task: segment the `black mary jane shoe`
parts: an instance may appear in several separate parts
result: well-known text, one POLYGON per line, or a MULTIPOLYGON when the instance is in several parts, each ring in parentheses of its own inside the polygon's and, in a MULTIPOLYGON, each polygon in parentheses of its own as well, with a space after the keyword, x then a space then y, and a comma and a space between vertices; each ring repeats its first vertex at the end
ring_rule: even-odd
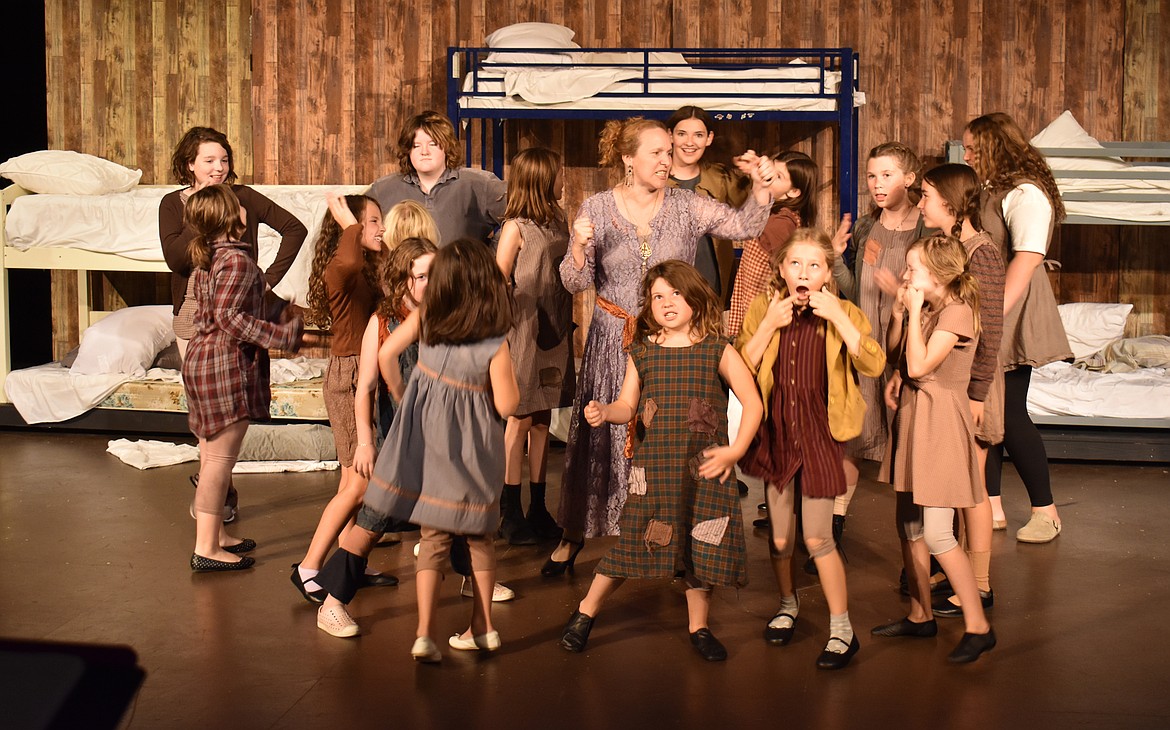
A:
POLYGON ((299 563, 294 563, 291 568, 290 580, 305 599, 311 603, 319 605, 323 603, 328 594, 324 588, 313 591, 306 589, 304 581, 301 580, 299 573, 299 563))
POLYGON ((995 647, 997 642, 995 632, 991 629, 985 634, 974 634, 965 632, 957 646, 947 657, 948 662, 959 664, 974 662, 985 652, 995 647))
MULTIPOLYGON (((932 603, 932 612, 937 616, 950 618, 957 617, 962 617, 963 613, 961 606, 950 601, 950 597, 955 594, 937 596, 932 603)), ((990 589, 989 591, 979 591, 982 606, 985 611, 993 607, 994 603, 994 593, 990 589)))
POLYGON ((704 660, 711 662, 726 660, 728 655, 725 647, 713 634, 708 628, 704 627, 690 634, 691 645, 704 660))
POLYGON ((764 630, 763 635, 766 642, 775 646, 786 646, 793 638, 797 617, 787 613, 780 611, 772 617, 764 630), (786 627, 772 627, 771 623, 782 616, 786 616, 790 618, 792 622, 790 626, 786 627))
POLYGON ((904 637, 929 638, 937 635, 937 622, 933 619, 923 622, 914 622, 905 617, 897 621, 875 627, 871 631, 871 635, 885 637, 904 637))
POLYGON ((380 587, 397 586, 400 580, 394 575, 382 573, 374 574, 365 573, 363 577, 362 587, 380 587))
POLYGON ((252 568, 256 561, 250 557, 243 557, 239 562, 226 562, 208 558, 192 553, 190 560, 190 566, 192 571, 197 572, 215 572, 238 571, 252 568))
POLYGON ((582 540, 578 542, 570 541, 565 541, 573 546, 567 561, 556 561, 550 556, 541 568, 541 575, 547 577, 554 577, 562 575, 567 571, 573 572, 575 561, 586 543, 582 540))
MULTIPOLYGON (((831 651, 826 648, 819 656, 816 662, 816 666, 820 669, 831 670, 837 670, 845 668, 850 662, 852 658, 858 651, 860 647, 859 641, 855 633, 845 652, 840 653, 831 651)), ((844 645, 845 642, 841 639, 836 637, 831 637, 829 641, 844 645)))
POLYGON ((222 549, 230 553, 237 554, 244 554, 252 551, 256 549, 257 543, 253 540, 249 538, 244 538, 240 543, 230 546, 226 546, 222 549))
POLYGON ((583 652, 586 647, 591 630, 594 623, 594 618, 582 613, 578 610, 572 614, 561 635, 560 646, 565 649, 577 653, 583 652))

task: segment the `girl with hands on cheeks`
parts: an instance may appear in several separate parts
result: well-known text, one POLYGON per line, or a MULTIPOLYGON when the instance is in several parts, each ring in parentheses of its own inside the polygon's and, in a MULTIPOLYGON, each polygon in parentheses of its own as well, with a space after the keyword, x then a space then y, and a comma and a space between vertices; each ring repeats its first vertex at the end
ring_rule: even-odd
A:
POLYGON ((844 442, 859 434, 866 407, 857 384, 857 372, 873 377, 886 365, 883 351, 869 335, 870 325, 864 314, 851 302, 839 300, 829 287, 836 253, 827 234, 815 228, 797 228, 775 260, 778 264, 770 284, 750 305, 735 345, 756 377, 765 408, 765 418, 740 466, 746 474, 764 480, 769 525, 772 566, 780 591, 780 607, 763 631, 766 642, 779 647, 791 642, 799 610, 791 571, 795 528, 795 479, 800 478, 804 539, 822 583, 830 613, 830 637, 816 664, 819 668, 833 670, 846 667, 860 646, 848 618, 845 569, 833 535, 833 498, 845 493, 846 485, 842 463, 844 442))
POLYGON ((620 538, 599 564, 589 590, 563 631, 560 646, 573 652, 583 652, 596 615, 609 595, 628 578, 671 577, 682 571, 687 580, 688 629, 692 646, 705 661, 725 660, 727 652, 708 627, 711 588, 746 584, 746 554, 737 487, 727 481, 737 460, 744 454, 761 418, 762 406, 746 365, 722 337, 720 300, 701 273, 690 264, 669 260, 651 268, 643 282, 643 302, 620 393, 613 403, 592 400, 582 409, 586 422, 595 428, 611 423, 629 423, 633 459, 629 475, 629 494, 622 512, 620 538), (727 441, 725 381, 745 405, 740 429, 734 444, 727 441))

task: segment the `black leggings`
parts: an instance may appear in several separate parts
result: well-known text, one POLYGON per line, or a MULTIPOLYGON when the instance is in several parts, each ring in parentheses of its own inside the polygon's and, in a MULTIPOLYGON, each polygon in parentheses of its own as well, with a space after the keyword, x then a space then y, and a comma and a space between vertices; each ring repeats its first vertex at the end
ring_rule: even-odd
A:
POLYGON ((1043 442, 1038 431, 1028 415, 1026 406, 1032 368, 1026 365, 1004 373, 1004 442, 988 449, 986 467, 986 483, 988 496, 1001 496, 1001 473, 1005 446, 1028 493, 1032 507, 1043 507, 1053 504, 1047 456, 1043 442))

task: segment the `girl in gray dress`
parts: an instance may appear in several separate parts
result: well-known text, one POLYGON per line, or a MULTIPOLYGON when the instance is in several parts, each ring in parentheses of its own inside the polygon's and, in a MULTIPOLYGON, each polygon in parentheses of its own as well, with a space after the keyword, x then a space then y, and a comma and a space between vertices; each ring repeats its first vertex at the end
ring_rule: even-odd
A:
MULTIPOLYGON (((492 624, 490 611, 495 575, 493 537, 499 521, 499 502, 504 473, 502 419, 513 414, 520 399, 506 336, 513 323, 513 303, 507 283, 486 246, 465 238, 440 249, 433 262, 421 309, 407 318, 390 336, 380 352, 394 359, 417 336, 420 340, 418 363, 405 390, 397 367, 380 368, 393 397, 400 400, 399 410, 383 445, 364 498, 363 512, 403 519, 420 525, 422 536, 417 566, 418 627, 411 655, 419 662, 438 662, 442 658, 431 631, 443 574, 453 537, 464 536, 469 544, 474 581, 474 600, 470 628, 449 638, 448 645, 460 650, 496 650, 501 640, 492 624)), ((330 593, 319 611, 318 626, 334 636, 354 636, 359 630, 343 604, 351 598, 364 569, 365 557, 350 552, 348 535, 317 578, 330 593)))

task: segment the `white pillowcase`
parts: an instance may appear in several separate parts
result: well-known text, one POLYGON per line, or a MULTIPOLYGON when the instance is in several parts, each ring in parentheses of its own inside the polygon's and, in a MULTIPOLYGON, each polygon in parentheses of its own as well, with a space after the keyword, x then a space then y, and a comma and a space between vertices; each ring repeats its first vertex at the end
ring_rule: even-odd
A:
POLYGON ((1058 310, 1072 351, 1076 359, 1088 357, 1096 353, 1112 342, 1123 337, 1127 316, 1133 308, 1133 304, 1107 303, 1071 303, 1058 305, 1058 310))
POLYGON ((28 153, 12 158, 0 165, 0 174, 26 189, 41 194, 97 195, 125 192, 136 186, 142 175, 141 170, 133 170, 99 157, 67 150, 46 150, 28 153))
MULTIPOLYGON (((1067 110, 1030 140, 1037 148, 1080 148, 1103 149, 1105 148, 1080 125, 1070 111, 1067 110)), ((1124 168, 1128 166, 1122 159, 1113 157, 1099 158, 1048 156, 1047 161, 1053 170, 1102 170, 1106 171, 1124 168)))
POLYGON ((493 52, 486 57, 485 63, 513 63, 535 65, 566 65, 571 64, 576 60, 571 53, 536 53, 514 52, 493 52))
POLYGON ((499 29, 486 36, 485 40, 489 48, 579 48, 572 40, 575 35, 574 30, 556 24, 533 22, 511 24, 499 29))
POLYGON ((142 377, 160 352, 176 339, 172 326, 173 307, 169 305, 125 307, 114 312, 92 325, 83 332, 77 356, 70 371, 80 375, 123 374, 133 377, 142 377))

